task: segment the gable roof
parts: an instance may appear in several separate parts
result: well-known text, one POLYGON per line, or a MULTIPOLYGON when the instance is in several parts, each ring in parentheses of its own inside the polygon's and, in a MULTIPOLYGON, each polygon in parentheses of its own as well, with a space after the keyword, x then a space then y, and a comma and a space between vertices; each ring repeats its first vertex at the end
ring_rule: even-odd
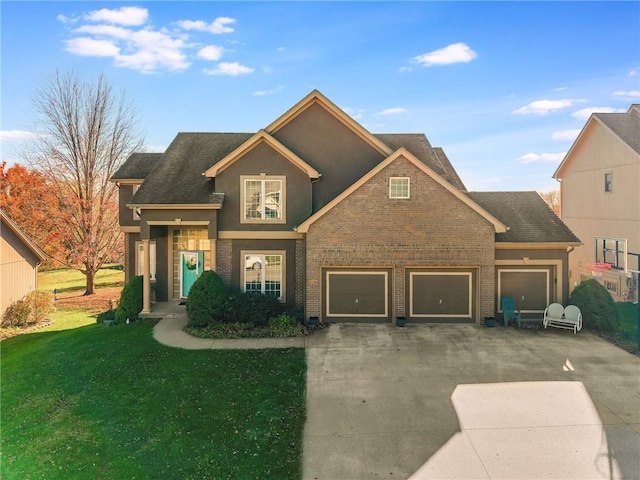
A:
POLYGON ((111 178, 111 180, 121 183, 133 182, 137 183, 145 179, 151 170, 158 162, 161 158, 163 154, 161 153, 142 153, 138 152, 130 155, 124 163, 120 167, 111 178))
POLYGON ((478 204, 508 226, 508 231, 496 234, 496 243, 567 243, 576 245, 582 243, 553 211, 552 211, 536 191, 509 191, 507 192, 468 192, 467 195, 478 204))
POLYGON ((446 180, 453 186, 462 191, 466 191, 466 188, 451 164, 443 149, 439 147, 432 147, 424 133, 397 133, 395 134, 373 134, 379 139, 387 145, 394 151, 400 148, 404 148, 410 152, 427 166, 446 180))
POLYGON ((280 142, 265 131, 265 130, 261 130, 254 135, 221 160, 206 170, 203 174, 207 177, 214 177, 220 172, 254 148, 264 142, 301 170, 307 174, 312 179, 316 179, 320 177, 320 173, 309 165, 297 155, 290 150, 280 142))
POLYGON ((493 224, 496 232, 506 232, 507 228, 502 222, 480 206, 421 161, 413 154, 404 148, 400 148, 357 181, 321 209, 306 220, 295 229, 298 233, 306 233, 311 225, 340 203, 367 182, 374 176, 400 157, 405 158, 451 193, 468 206, 493 224))
POLYGON ((585 133, 590 125, 595 122, 601 125, 621 140, 625 145, 636 153, 640 154, 640 104, 632 104, 626 113, 593 113, 589 118, 577 138, 561 163, 553 174, 553 178, 560 178, 570 159, 572 153, 575 148, 581 141, 585 133))
POLYGON ((201 174, 211 166, 218 162, 254 135, 250 133, 182 133, 178 134, 169 146, 159 162, 150 172, 132 199, 131 206, 158 205, 209 205, 213 208, 218 208, 222 205, 224 194, 214 192, 214 182, 201 174))
POLYGON ((6 214, 1 208, 0 211, 0 218, 1 222, 5 224, 23 243, 41 262, 45 260, 46 256, 42 250, 38 248, 35 244, 6 214))
POLYGON ((394 151, 378 139, 316 89, 315 89, 268 126, 265 130, 270 134, 273 134, 289 123, 301 113, 314 104, 318 104, 328 111, 343 124, 366 142, 373 148, 386 157, 394 151))

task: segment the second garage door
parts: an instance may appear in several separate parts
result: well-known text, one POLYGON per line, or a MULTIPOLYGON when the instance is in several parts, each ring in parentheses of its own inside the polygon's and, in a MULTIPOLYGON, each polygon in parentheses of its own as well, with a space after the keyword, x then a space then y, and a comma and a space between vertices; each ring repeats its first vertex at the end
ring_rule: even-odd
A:
POLYGON ((418 270, 408 271, 407 280, 409 288, 408 308, 409 316, 415 320, 422 319, 426 321, 473 321, 475 316, 475 272, 471 270, 418 270))

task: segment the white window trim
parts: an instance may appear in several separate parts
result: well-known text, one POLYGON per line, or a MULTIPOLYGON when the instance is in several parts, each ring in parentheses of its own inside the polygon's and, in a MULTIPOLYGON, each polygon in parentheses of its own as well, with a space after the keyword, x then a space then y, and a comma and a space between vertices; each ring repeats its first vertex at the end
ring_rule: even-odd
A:
POLYGON ((389 199, 411 199, 411 182, 410 177, 405 177, 395 176, 389 178, 389 199), (401 180, 405 180, 407 184, 407 195, 403 196, 393 195, 393 186, 394 180, 398 181, 401 180))
POLYGON ((286 176, 275 176, 263 174, 258 175, 244 175, 240 176, 240 194, 241 200, 240 223, 243 224, 286 224, 286 176), (281 217, 274 219, 262 218, 264 219, 250 219, 246 218, 246 208, 245 185, 247 180, 259 180, 263 182, 268 181, 281 181, 280 199, 281 217))
MULTIPOLYGON (((135 244, 135 276, 143 275, 143 271, 140 271, 142 267, 141 262, 141 258, 143 247, 143 241, 136 241, 135 244)), ((150 241, 150 278, 152 282, 156 280, 156 241, 150 241)))
MULTIPOLYGON (((281 256, 280 277, 280 297, 277 299, 284 304, 286 301, 286 251, 282 250, 242 250, 240 253, 240 265, 241 279, 240 279, 242 291, 246 291, 246 256, 281 256)), ((265 294, 264 289, 265 280, 263 277, 262 282, 263 284, 261 293, 265 294)))

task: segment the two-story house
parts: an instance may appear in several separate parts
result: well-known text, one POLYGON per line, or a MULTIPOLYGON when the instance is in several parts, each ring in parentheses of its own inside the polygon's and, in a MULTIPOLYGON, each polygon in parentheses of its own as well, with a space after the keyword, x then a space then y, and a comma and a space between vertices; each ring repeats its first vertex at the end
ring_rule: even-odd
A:
POLYGON ((571 256, 570 269, 570 280, 572 287, 595 274, 616 300, 638 301, 638 256, 640 252, 640 104, 632 104, 626 113, 594 113, 588 120, 571 148, 553 175, 560 183, 562 220, 584 241, 584 246, 571 256))
POLYGON ((326 321, 392 321, 400 315, 415 321, 479 322, 498 313, 501 296, 515 296, 519 308, 528 315, 540 315, 549 302, 565 300, 568 294, 568 256, 580 242, 535 192, 468 192, 441 148, 433 148, 424 134, 372 134, 318 91, 313 91, 263 130, 253 133, 179 133, 163 154, 133 154, 112 178, 120 186, 120 224, 126 235, 126 276, 144 274, 144 313, 151 311, 153 296, 157 302, 178 301, 187 297, 190 286, 204 269, 215 269, 230 287, 277 295, 285 304, 303 309, 306 317, 318 316, 326 321))

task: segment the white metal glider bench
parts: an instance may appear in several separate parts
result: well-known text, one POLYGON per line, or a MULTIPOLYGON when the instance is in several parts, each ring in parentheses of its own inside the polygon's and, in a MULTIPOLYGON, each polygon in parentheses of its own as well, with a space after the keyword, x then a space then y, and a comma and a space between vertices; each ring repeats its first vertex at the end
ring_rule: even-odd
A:
POLYGON ((580 309, 576 306, 570 305, 565 308, 561 304, 553 303, 547 307, 544 312, 543 324, 546 329, 548 326, 573 330, 574 334, 581 330, 582 326, 582 315, 580 309))

